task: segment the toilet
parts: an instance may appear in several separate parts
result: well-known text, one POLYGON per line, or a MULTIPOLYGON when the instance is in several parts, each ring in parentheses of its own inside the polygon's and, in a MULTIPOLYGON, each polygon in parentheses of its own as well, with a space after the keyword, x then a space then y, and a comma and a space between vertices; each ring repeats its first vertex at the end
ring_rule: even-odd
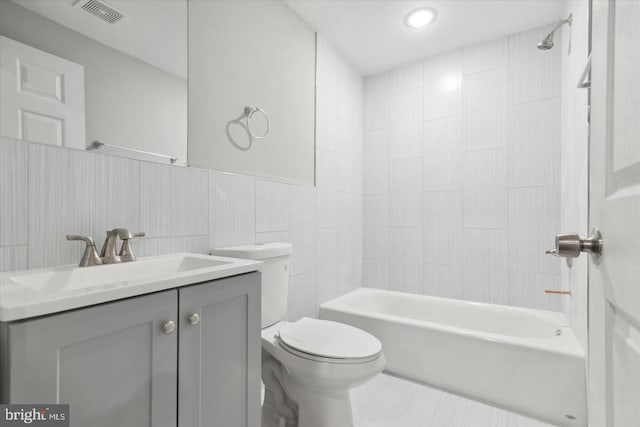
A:
POLYGON ((216 249, 211 253, 214 255, 263 261, 262 281, 262 378, 265 388, 262 416, 262 427, 353 427, 353 421, 349 389, 368 381, 383 370, 385 362, 381 342, 371 334, 357 328, 333 321, 303 318, 293 322, 286 322, 289 271, 289 262, 293 247, 288 243, 270 243, 259 245, 250 245, 216 249))

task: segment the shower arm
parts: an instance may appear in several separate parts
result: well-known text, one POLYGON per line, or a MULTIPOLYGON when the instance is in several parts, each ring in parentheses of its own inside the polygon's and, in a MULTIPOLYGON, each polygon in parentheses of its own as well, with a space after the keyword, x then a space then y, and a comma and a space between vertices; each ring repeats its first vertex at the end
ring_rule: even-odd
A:
POLYGON ((572 14, 570 14, 566 19, 559 21, 553 29, 549 34, 550 35, 552 35, 560 28, 565 24, 568 24, 570 27, 572 23, 572 14))

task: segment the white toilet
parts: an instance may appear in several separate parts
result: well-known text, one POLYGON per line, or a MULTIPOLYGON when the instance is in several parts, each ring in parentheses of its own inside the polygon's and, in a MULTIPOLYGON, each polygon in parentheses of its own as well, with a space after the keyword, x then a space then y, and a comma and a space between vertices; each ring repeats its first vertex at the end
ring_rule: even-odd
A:
POLYGON ((287 243, 271 243, 260 245, 251 245, 217 249, 213 251, 215 255, 264 261, 262 273, 262 378, 266 389, 262 412, 263 427, 353 427, 349 389, 367 381, 383 370, 385 362, 380 341, 372 335, 357 328, 336 322, 307 318, 292 322, 286 322, 288 284, 289 274, 288 269, 292 246, 287 243))

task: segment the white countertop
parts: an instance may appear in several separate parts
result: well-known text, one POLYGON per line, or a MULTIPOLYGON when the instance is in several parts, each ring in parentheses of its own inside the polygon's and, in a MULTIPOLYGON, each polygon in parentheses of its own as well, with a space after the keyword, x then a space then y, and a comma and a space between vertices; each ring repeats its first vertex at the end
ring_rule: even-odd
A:
POLYGON ((183 253, 140 258, 135 262, 87 267, 79 267, 75 265, 0 273, 0 321, 13 321, 65 311, 150 293, 262 270, 263 262, 189 253, 183 253))

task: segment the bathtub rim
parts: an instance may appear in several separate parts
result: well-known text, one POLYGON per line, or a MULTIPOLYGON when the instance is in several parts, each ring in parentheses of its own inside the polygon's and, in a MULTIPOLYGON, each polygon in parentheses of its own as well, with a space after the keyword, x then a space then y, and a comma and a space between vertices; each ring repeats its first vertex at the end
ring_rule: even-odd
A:
POLYGON ((376 320, 396 323, 415 328, 426 328, 442 333, 451 334, 469 339, 493 342, 527 348, 533 350, 565 355, 585 359, 585 354, 566 318, 562 313, 558 312, 527 308, 460 300, 372 288, 362 287, 341 296, 321 304, 319 308, 319 315, 321 319, 323 310, 343 313, 376 320), (534 313, 557 322, 557 329, 561 331, 560 335, 537 337, 522 337, 448 325, 430 321, 414 319, 397 315, 382 313, 371 310, 357 308, 352 301, 359 294, 365 293, 383 295, 401 295, 405 297, 416 297, 420 299, 433 299, 461 305, 486 306, 496 306, 505 308, 511 311, 518 311, 534 313))

